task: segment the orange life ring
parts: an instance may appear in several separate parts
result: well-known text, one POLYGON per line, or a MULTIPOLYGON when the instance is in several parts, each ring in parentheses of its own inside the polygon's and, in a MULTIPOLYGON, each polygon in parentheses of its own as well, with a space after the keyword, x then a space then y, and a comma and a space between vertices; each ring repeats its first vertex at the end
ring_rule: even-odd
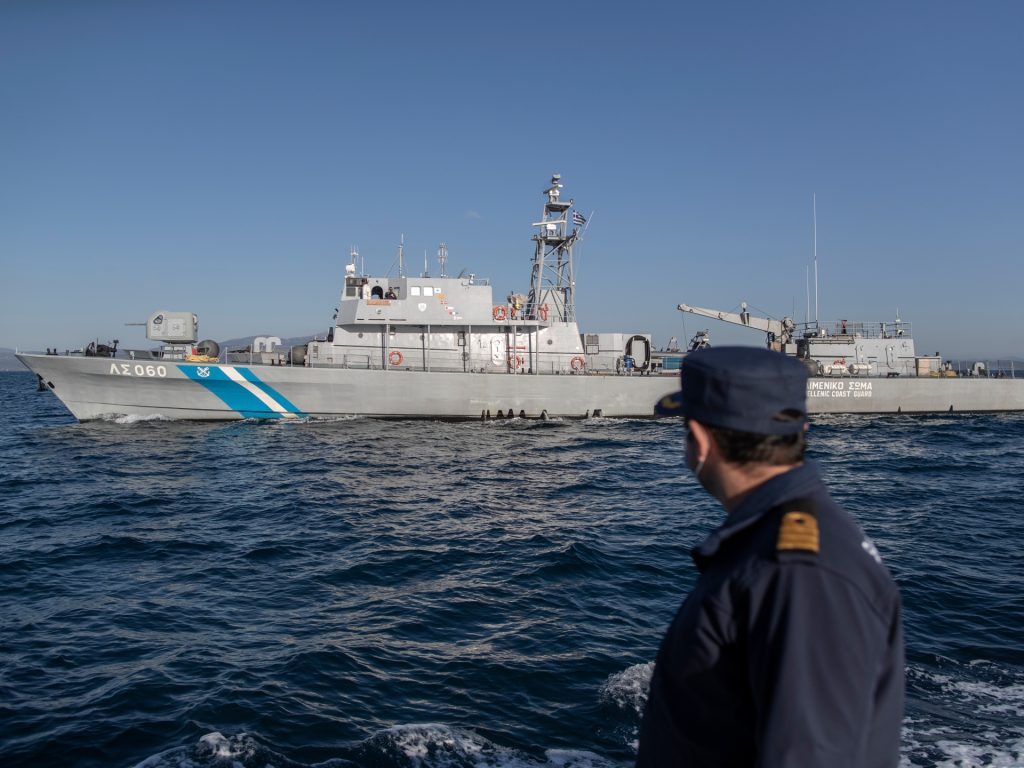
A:
POLYGON ((846 366, 846 362, 845 358, 841 358, 843 359, 835 359, 833 363, 834 366, 840 366, 844 367, 846 366))
POLYGON ((402 364, 404 358, 401 352, 397 350, 392 350, 389 354, 388 358, 391 365, 397 366, 402 364))
POLYGON ((549 309, 547 304, 539 306, 539 311, 540 319, 545 322, 548 320, 549 309))
POLYGON ((506 320, 507 316, 507 310, 506 306, 502 305, 495 305, 492 311, 492 315, 493 319, 500 322, 506 320))
POLYGON ((570 362, 571 367, 573 371, 577 371, 581 370, 586 367, 586 362, 584 358, 580 356, 574 356, 570 362))
POLYGON ((522 357, 518 355, 509 354, 508 359, 508 363, 509 367, 513 369, 517 369, 522 367, 524 362, 522 357))

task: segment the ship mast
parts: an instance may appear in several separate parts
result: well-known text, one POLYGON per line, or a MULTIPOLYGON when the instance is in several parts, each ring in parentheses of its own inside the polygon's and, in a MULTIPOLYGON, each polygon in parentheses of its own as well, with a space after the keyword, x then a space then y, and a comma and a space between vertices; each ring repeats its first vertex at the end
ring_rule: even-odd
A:
POLYGON ((570 232, 568 226, 569 211, 573 205, 573 199, 565 202, 560 199, 562 186, 560 174, 553 174, 550 188, 543 193, 548 197, 543 207, 541 221, 532 224, 540 229, 532 238, 536 245, 533 260, 530 287, 525 308, 525 318, 536 319, 540 308, 547 306, 547 317, 565 322, 575 322, 573 262, 571 252, 577 236, 576 230, 570 232))
POLYGON ((444 278, 447 277, 446 269, 447 257, 447 245, 442 241, 439 245, 437 258, 439 263, 440 277, 444 278))

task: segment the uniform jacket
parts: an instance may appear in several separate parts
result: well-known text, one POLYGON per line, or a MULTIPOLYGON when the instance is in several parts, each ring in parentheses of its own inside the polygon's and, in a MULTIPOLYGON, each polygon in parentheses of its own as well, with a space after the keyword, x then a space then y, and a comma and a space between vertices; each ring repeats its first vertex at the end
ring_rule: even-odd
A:
POLYGON ((874 547, 851 518, 830 497, 814 464, 806 463, 755 488, 715 531, 691 553, 701 574, 694 589, 678 611, 659 649, 640 732, 637 766, 787 766, 868 767, 897 765, 904 700, 904 657, 899 592, 874 547))

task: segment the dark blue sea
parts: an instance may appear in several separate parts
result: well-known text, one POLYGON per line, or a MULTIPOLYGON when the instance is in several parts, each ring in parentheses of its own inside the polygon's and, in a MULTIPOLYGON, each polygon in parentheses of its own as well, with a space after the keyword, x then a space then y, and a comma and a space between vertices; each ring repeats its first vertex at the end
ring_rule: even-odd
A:
MULTIPOLYGON (((143 766, 147 768, 349 766, 448 768, 600 768, 631 765, 647 683, 660 637, 696 575, 687 553, 723 516, 682 468, 682 426, 669 421, 617 420, 463 423, 358 419, 288 423, 76 422, 28 373, 0 375, 0 763, 4 766, 143 766)), ((872 536, 902 590, 906 621, 908 701, 902 751, 904 766, 1024 766, 1024 418, 1021 414, 819 418, 811 426, 812 456, 821 464, 834 494, 872 536)))

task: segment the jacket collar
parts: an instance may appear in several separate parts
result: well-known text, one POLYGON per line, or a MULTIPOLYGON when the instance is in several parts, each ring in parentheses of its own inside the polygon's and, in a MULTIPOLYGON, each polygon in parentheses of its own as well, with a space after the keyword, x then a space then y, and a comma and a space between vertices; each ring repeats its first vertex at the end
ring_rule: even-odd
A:
POLYGON ((702 570, 704 565, 715 556, 724 542, 753 525, 778 505, 809 494, 815 489, 820 487, 820 474, 816 462, 807 461, 787 472, 772 478, 753 489, 737 508, 730 513, 723 524, 691 551, 691 555, 698 568, 702 570))

